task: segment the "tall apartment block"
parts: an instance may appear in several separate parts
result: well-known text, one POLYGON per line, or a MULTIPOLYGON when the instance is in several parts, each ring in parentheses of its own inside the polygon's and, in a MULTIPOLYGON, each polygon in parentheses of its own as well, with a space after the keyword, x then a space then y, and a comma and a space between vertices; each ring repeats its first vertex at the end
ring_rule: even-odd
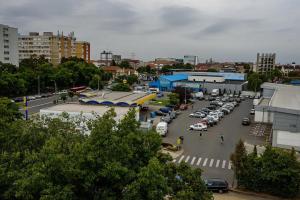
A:
POLYGON ((18 30, 17 28, 9 27, 10 26, 0 24, 0 62, 5 63, 9 63, 18 66, 18 30))
POLYGON ((190 55, 184 55, 184 64, 186 64, 197 65, 198 63, 198 56, 190 55))
POLYGON ((275 64, 276 54, 274 53, 261 53, 263 54, 257 53, 257 61, 255 67, 254 65, 253 71, 257 72, 261 74, 267 73, 275 69, 275 64))
POLYGON ((18 40, 19 52, 19 60, 29 58, 34 55, 39 56, 44 55, 46 59, 48 59, 54 66, 58 65, 63 57, 68 58, 72 56, 75 56, 79 58, 83 58, 85 61, 89 62, 90 48, 88 42, 83 42, 77 41, 72 31, 68 36, 64 36, 63 33, 55 35, 51 32, 45 32, 41 35, 37 32, 30 32, 29 35, 21 35, 18 40))

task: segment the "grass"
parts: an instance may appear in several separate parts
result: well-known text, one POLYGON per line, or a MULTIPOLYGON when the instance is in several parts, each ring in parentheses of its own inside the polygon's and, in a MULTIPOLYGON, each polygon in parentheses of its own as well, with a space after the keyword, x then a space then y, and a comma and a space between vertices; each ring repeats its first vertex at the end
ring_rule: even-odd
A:
POLYGON ((154 105, 165 106, 169 104, 170 104, 169 101, 169 99, 167 98, 162 98, 164 99, 161 98, 159 99, 155 99, 149 102, 150 105, 154 105))

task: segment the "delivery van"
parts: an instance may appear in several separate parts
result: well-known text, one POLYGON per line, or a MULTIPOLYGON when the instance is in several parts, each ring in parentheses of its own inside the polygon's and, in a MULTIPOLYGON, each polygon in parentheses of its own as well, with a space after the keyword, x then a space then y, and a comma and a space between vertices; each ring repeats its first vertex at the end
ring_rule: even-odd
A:
POLYGON ((156 127, 156 131, 159 135, 163 136, 167 136, 166 135, 168 131, 168 124, 165 122, 159 122, 156 127))

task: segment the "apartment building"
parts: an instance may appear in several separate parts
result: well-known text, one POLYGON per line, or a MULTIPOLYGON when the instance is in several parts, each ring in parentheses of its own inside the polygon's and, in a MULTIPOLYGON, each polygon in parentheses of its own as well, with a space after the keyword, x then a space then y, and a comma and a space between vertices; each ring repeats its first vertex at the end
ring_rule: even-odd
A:
POLYGON ((67 58, 73 56, 77 56, 75 57, 82 58, 89 63, 90 60, 90 46, 88 42, 76 41, 73 31, 66 36, 63 35, 63 33, 59 33, 56 35, 53 34, 53 32, 44 32, 42 35, 37 32, 30 32, 29 35, 20 35, 18 40, 19 54, 19 61, 24 59, 29 58, 34 55, 39 56, 43 55, 47 59, 55 66, 58 65, 63 57, 67 58))
POLYGON ((184 64, 189 64, 194 65, 194 66, 198 64, 198 56, 190 55, 184 55, 184 64))
POLYGON ((257 72, 261 74, 265 74, 275 69, 275 64, 276 54, 274 53, 261 53, 263 54, 257 53, 257 60, 256 64, 253 69, 254 72, 257 72))
POLYGON ((17 28, 9 27, 10 26, 0 24, 0 62, 5 63, 9 63, 18 66, 18 30, 17 28))
POLYGON ((85 60, 85 61, 89 63, 91 62, 90 57, 90 43, 85 41, 75 41, 72 55, 74 57, 81 58, 85 60))

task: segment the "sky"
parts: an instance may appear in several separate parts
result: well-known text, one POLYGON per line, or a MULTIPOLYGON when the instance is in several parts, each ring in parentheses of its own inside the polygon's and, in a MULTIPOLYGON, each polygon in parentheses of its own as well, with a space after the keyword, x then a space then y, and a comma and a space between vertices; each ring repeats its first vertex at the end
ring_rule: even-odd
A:
POLYGON ((28 32, 52 32, 63 31, 65 34, 74 30, 77 40, 89 41, 91 45, 91 59, 99 59, 101 51, 108 50, 123 57, 146 60, 151 60, 158 57, 170 57, 181 58, 185 55, 198 55, 200 63, 212 57, 215 61, 244 61, 255 62, 257 52, 277 53, 277 63, 289 63, 293 62, 300 63, 300 28, 299 24, 300 18, 300 0, 8 0, 0 0, 0 24, 5 24, 17 28, 21 34, 28 34, 28 32))

